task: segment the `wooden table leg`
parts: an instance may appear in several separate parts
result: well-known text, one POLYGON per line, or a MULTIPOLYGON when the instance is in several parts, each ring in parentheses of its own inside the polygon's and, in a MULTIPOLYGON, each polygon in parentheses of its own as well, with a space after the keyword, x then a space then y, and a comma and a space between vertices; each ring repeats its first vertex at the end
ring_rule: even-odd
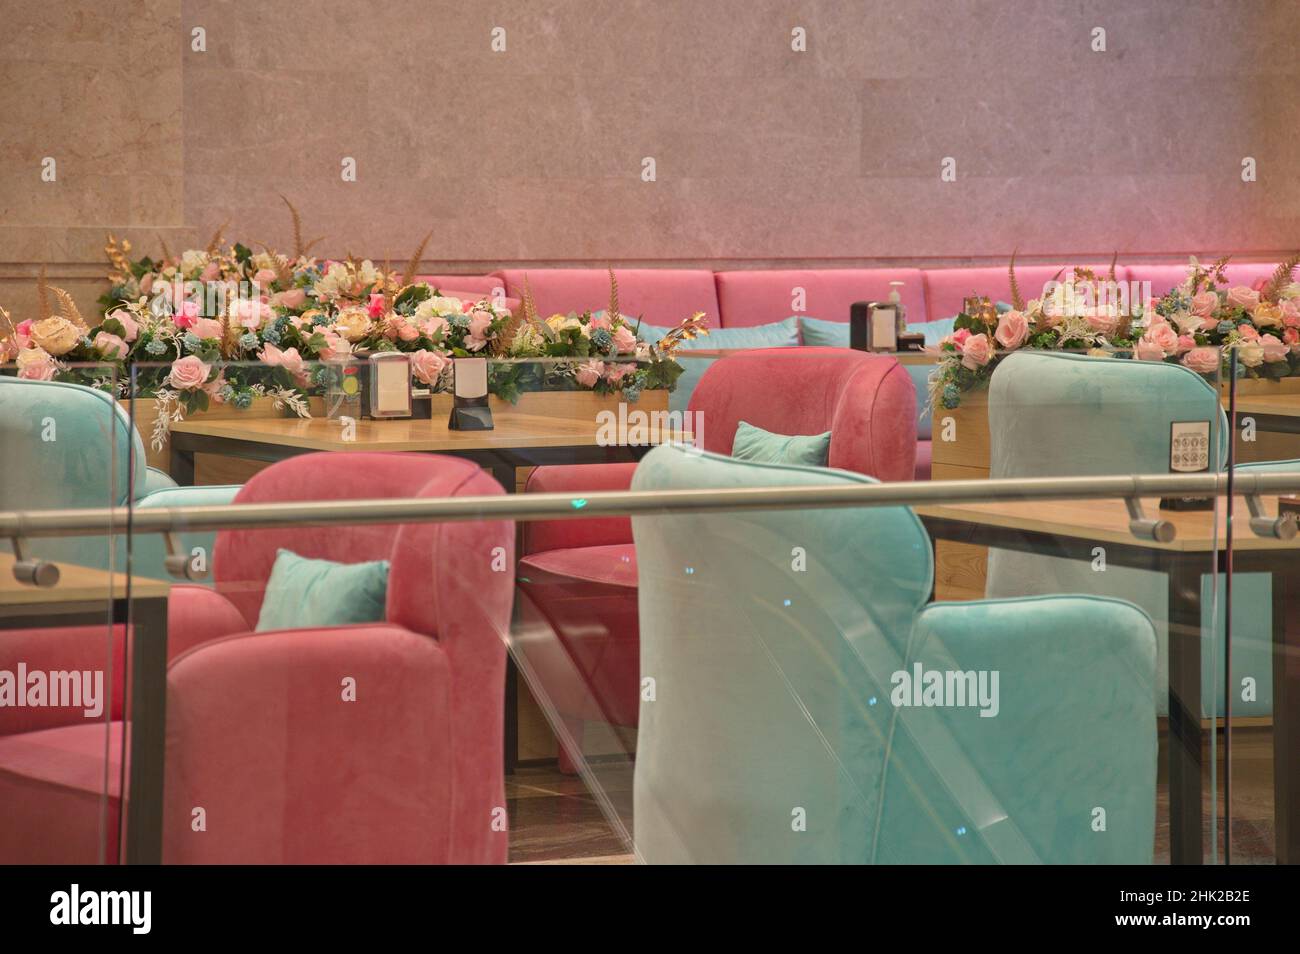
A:
POLYGON ((167 629, 167 598, 134 599, 131 607, 115 608, 115 616, 129 617, 132 627, 130 675, 130 700, 129 739, 122 757, 129 758, 125 843, 126 864, 161 864, 162 848, 166 707, 167 629))
POLYGON ((1280 565, 1272 575, 1273 746, 1275 845, 1276 864, 1300 864, 1300 553, 1280 551, 1275 555, 1280 565))
POLYGON ((1171 863, 1178 865, 1198 865, 1203 863, 1202 832, 1202 767, 1203 733, 1201 722, 1201 605, 1200 596, 1203 561, 1190 556, 1172 556, 1166 569, 1168 584, 1169 759, 1169 815, 1171 863))

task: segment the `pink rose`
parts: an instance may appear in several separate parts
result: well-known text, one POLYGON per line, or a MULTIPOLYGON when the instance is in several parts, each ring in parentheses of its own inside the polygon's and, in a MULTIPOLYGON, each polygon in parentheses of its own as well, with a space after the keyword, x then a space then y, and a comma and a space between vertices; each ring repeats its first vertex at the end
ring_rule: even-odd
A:
POLYGON ((288 310, 296 310, 302 307, 306 300, 306 291, 302 288, 294 288, 276 293, 272 296, 272 305, 288 310))
POLYGON ((200 387, 206 382, 211 370, 209 366, 200 360, 197 356, 191 355, 177 359, 172 365, 169 376, 171 386, 179 390, 192 390, 200 387))
POLYGON ((1086 320, 1094 332, 1104 335, 1112 335, 1118 326, 1119 316, 1103 311, 1092 311, 1086 315, 1086 320))
POLYGON ((418 328, 408 322, 404 321, 398 325, 398 336, 400 340, 407 342, 414 341, 420 337, 420 333, 418 328))
POLYGON ((612 384, 618 384, 624 378, 634 373, 637 369, 636 363, 624 363, 622 364, 611 364, 607 366, 604 376, 607 381, 612 384))
POLYGON ((427 350, 420 350, 410 353, 410 361, 412 372, 415 378, 427 385, 432 385, 437 382, 448 363, 448 359, 439 352, 427 350))
POLYGON ((1195 339, 1190 335, 1180 335, 1178 339, 1177 346, 1174 353, 1181 354, 1185 353, 1196 347, 1195 339))
POLYGON ((270 343, 266 343, 258 356, 261 361, 271 367, 281 367, 295 376, 300 376, 304 370, 304 364, 303 359, 295 347, 282 350, 270 343))
POLYGON ((1252 281, 1251 288, 1257 292, 1262 292, 1269 282, 1269 277, 1261 276, 1252 281))
POLYGON ((1212 374, 1218 370, 1220 363, 1220 354, 1217 348, 1203 346, 1195 348, 1183 355, 1182 364, 1195 372, 1202 374, 1212 374))
POLYGON ((949 339, 960 353, 966 341, 971 335, 970 329, 963 328, 954 332, 949 339))
POLYGON ((1258 341, 1263 348, 1264 362, 1273 362, 1286 360, 1289 348, 1273 334, 1263 334, 1258 341))
POLYGON ((579 365, 575 372, 575 377, 578 383, 585 387, 593 387, 601 378, 605 371, 604 363, 596 359, 591 359, 579 365))
POLYGON ((123 339, 108 332, 101 331, 97 333, 92 342, 93 347, 102 355, 107 358, 116 359, 125 358, 128 351, 128 347, 123 339))
POLYGON ((446 319, 440 315, 434 315, 422 321, 419 326, 421 333, 426 337, 433 339, 439 334, 445 331, 447 324, 446 319))
POLYGON ((319 350, 319 356, 325 360, 344 360, 351 356, 353 346, 343 336, 329 329, 323 329, 321 333, 325 341, 325 347, 319 350))
POLYGON ((1150 325, 1143 336, 1143 340, 1148 340, 1157 346, 1166 354, 1172 353, 1176 350, 1178 342, 1178 334, 1169 323, 1163 320, 1159 320, 1150 325))
POLYGON ((216 261, 210 261, 204 268, 200 275, 200 281, 207 282, 215 281, 220 275, 220 264, 216 261))
POLYGON ((17 355, 18 374, 20 378, 28 380, 47 381, 52 380, 57 370, 57 365, 53 357, 40 348, 22 348, 17 355))
POLYGON ((133 342, 138 338, 139 325, 130 312, 124 309, 116 309, 106 314, 106 319, 116 320, 122 327, 124 332, 123 339, 127 342, 133 342))
POLYGON ((1163 360, 1166 354, 1165 350, 1147 336, 1145 335, 1135 344, 1134 355, 1137 360, 1150 360, 1159 361, 1163 360))
POLYGON ((246 299, 240 298, 231 302, 229 308, 229 316, 239 325, 250 330, 257 330, 264 322, 272 317, 269 305, 260 299, 246 299))
POLYGON ((1244 286, 1233 286, 1227 293, 1227 302, 1228 306, 1243 308, 1247 310, 1253 310, 1258 304, 1260 300, 1259 292, 1244 286))
POLYGON ((179 306, 172 316, 172 320, 176 327, 184 329, 190 328, 200 316, 200 308, 197 302, 186 300, 179 303, 179 306))
POLYGON ((616 353, 630 353, 635 351, 637 339, 632 330, 626 325, 622 325, 614 332, 613 337, 614 349, 616 353))
POLYGON ((372 293, 369 297, 367 312, 372 319, 377 318, 383 315, 385 311, 385 296, 381 293, 372 293))
POLYGON ((32 328, 34 323, 33 319, 27 319, 18 323, 15 329, 20 336, 30 337, 32 328))
POLYGON ((493 316, 489 312, 481 310, 475 310, 470 313, 469 336, 467 343, 467 349, 471 351, 481 350, 487 343, 486 334, 493 320, 493 316))
POLYGON ((1191 303, 1191 310, 1193 314, 1201 318, 1206 319, 1213 317, 1214 311, 1218 308, 1219 301, 1217 293, 1210 291, 1203 291, 1193 296, 1191 303))
POLYGON ((1250 341, 1254 341, 1260 337, 1259 331, 1252 325, 1247 324, 1238 325, 1238 330, 1243 340, 1250 341))
POLYGON ((991 358, 993 349, 986 334, 981 334, 968 336, 961 346, 962 357, 961 364, 972 371, 987 365, 991 358))
POLYGON ((1285 299, 1280 304, 1282 315, 1282 322, 1285 327, 1300 327, 1300 303, 1293 299, 1285 299))
POLYGON ((1300 345, 1300 329, 1292 327, 1284 330, 1282 339, 1293 351, 1300 345))
POLYGON ((278 276, 274 270, 267 268, 257 270, 253 277, 253 282, 260 287, 268 288, 277 280, 278 276))
POLYGON ((1005 313, 1000 316, 995 334, 996 341, 1006 350, 1013 350, 1021 346, 1028 337, 1029 328, 1027 317, 1022 313, 1014 310, 1005 313))
POLYGON ((221 340, 225 331, 220 321, 210 318, 198 318, 189 330, 200 339, 215 340, 221 340))
POLYGON ((610 329, 611 323, 607 312, 601 314, 593 315, 590 320, 588 326, 588 330, 605 329, 610 329))

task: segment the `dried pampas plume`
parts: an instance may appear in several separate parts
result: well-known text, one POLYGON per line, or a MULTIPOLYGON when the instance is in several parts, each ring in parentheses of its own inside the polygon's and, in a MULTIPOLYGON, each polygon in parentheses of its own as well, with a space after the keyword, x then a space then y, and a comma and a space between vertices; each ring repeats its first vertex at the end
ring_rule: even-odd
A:
POLYGON ((75 325, 84 333, 90 332, 89 326, 79 311, 73 298, 65 289, 51 286, 52 291, 59 304, 61 316, 75 325))
POLYGON ((612 267, 609 267, 610 289, 610 301, 606 316, 611 325, 620 317, 618 287, 617 281, 612 267))
POLYGON ((416 276, 426 248, 433 235, 432 229, 423 238, 410 258, 403 273, 401 283, 402 288, 412 284, 416 276))
POLYGON ((1116 268, 1118 256, 1117 249, 1113 254, 1112 259, 1108 268, 1107 277, 1108 282, 1113 286, 1116 282, 1116 268))
POLYGON ((104 248, 105 253, 113 269, 107 277, 108 281, 114 284, 123 284, 130 278, 131 272, 130 263, 127 257, 131 249, 131 243, 124 239, 120 242, 110 233, 106 236, 108 240, 104 248))
POLYGON ((1279 264, 1266 286, 1262 297, 1266 300, 1272 302, 1276 301, 1282 291, 1292 280, 1292 274, 1294 270, 1300 263, 1300 253, 1295 253, 1279 264))
POLYGON ((224 222, 217 229, 205 247, 205 251, 210 256, 216 254, 220 246, 225 230, 229 222, 224 222))
POLYGON ((158 235, 162 251, 163 261, 167 262, 171 261, 173 257, 165 239, 160 235, 158 235))
POLYGON ((1025 306, 1025 302, 1021 294, 1015 272, 1015 259, 1017 250, 1013 250, 1009 266, 1009 280, 1011 299, 1011 303, 1016 311, 1023 311, 1025 306))
POLYGON ((38 320, 43 320, 51 316, 50 298, 46 267, 43 263, 38 271, 37 290, 37 308, 38 320))

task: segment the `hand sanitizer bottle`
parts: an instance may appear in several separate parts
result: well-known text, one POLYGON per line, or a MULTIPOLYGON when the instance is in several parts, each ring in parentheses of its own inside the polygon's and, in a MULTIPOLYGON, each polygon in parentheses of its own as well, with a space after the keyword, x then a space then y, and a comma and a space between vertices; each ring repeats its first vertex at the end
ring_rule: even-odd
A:
POLYGON ((906 333, 906 321, 905 308, 901 301, 901 292, 904 282, 900 281, 890 281, 890 287, 889 300, 895 309, 897 325, 897 335, 901 337, 906 333))

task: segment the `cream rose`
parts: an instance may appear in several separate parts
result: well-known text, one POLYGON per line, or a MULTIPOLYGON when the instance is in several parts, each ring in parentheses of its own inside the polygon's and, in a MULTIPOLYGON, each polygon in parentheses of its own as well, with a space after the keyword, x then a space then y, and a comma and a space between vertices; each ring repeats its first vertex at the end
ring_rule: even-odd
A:
POLYGON ((333 324, 333 329, 351 343, 355 343, 365 338, 371 329, 371 320, 366 309, 361 306, 351 306, 340 311, 333 324))
POLYGON ((64 318, 55 316, 33 323, 31 331, 31 342, 52 356, 58 357, 66 354, 78 345, 81 337, 81 330, 70 321, 64 318))
POLYGON ((1283 317, 1283 310, 1279 305, 1261 301, 1254 309, 1252 313, 1252 321, 1257 326, 1263 328, 1281 326, 1283 317))

